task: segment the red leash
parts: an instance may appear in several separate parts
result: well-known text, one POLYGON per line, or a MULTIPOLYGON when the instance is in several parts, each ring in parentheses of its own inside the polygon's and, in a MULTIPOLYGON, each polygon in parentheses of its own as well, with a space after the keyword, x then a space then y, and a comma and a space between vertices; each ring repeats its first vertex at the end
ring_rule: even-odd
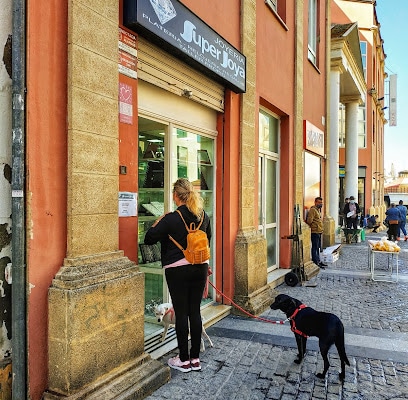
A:
POLYGON ((258 320, 274 324, 283 324, 291 319, 289 319, 289 318, 283 321, 275 321, 256 316, 251 314, 238 305, 231 299, 215 287, 209 279, 208 280, 209 284, 223 297, 230 301, 235 307, 245 314, 252 318, 258 319, 258 320))

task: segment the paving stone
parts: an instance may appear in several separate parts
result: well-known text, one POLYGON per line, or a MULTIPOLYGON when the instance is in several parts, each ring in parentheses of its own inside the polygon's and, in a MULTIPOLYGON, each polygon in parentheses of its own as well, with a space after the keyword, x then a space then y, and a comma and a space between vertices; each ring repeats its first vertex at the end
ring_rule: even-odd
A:
MULTIPOLYGON (((400 273, 402 278, 398 284, 371 281, 367 263, 368 255, 367 244, 342 245, 339 262, 326 268, 316 279, 317 287, 289 287, 284 284, 276 288, 276 292, 289 294, 317 310, 336 313, 342 320, 347 332, 367 337, 368 342, 354 348, 351 342, 345 344, 351 366, 346 366, 346 376, 343 384, 339 382, 338 375, 340 360, 334 348, 329 354, 330 367, 325 380, 318 379, 315 375, 316 371, 321 371, 323 363, 317 347, 317 341, 308 340, 308 349, 304 360, 299 366, 293 362, 296 356, 295 339, 287 327, 288 339, 283 346, 279 335, 270 340, 269 328, 258 332, 254 322, 254 334, 249 332, 246 340, 220 334, 213 338, 215 347, 206 349, 201 356, 203 372, 185 374, 172 370, 172 379, 146 399, 153 400, 181 399, 220 400, 316 400, 320 399, 331 400, 397 400, 408 399, 408 359, 395 359, 400 351, 390 352, 382 358, 380 352, 368 351, 376 339, 393 338, 408 342, 408 322, 406 310, 408 306, 408 278, 408 259, 408 252, 400 254, 400 273)), ((280 311, 266 310, 262 317, 280 319, 284 316, 280 311)), ((168 358, 178 353, 174 351, 159 360, 166 364, 168 358)), ((239 320, 233 319, 233 328, 239 325, 239 320)), ((400 246, 408 251, 408 241, 400 246)), ((213 327, 221 324, 223 319, 213 327)))

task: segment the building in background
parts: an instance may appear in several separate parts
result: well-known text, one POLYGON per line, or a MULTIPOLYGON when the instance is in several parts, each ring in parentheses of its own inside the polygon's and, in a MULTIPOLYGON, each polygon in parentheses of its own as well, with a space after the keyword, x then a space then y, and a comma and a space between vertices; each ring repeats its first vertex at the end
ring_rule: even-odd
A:
MULTIPOLYGON (((345 197, 354 196, 362 208, 362 214, 379 215, 384 215, 385 209, 383 201, 384 187, 384 124, 387 123, 384 113, 384 81, 387 76, 384 69, 385 65, 385 54, 375 7, 375 2, 371 1, 341 0, 332 0, 331 5, 331 18, 332 24, 355 24, 355 29, 358 29, 358 38, 360 46, 360 57, 355 58, 362 69, 365 87, 364 93, 360 93, 359 98, 343 97, 340 102, 339 113, 339 189, 338 208, 342 207, 345 197)), ((358 53, 357 47, 353 49, 358 53)))

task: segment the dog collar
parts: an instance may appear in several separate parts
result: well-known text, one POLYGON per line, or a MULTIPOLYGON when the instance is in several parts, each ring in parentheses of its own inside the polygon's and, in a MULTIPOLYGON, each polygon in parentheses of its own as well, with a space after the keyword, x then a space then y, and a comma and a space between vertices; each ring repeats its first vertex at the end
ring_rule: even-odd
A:
POLYGON ((301 304, 294 312, 289 318, 291 327, 291 331, 304 337, 308 337, 308 335, 307 335, 296 328, 295 321, 294 319, 299 311, 307 307, 307 305, 303 304, 301 304))

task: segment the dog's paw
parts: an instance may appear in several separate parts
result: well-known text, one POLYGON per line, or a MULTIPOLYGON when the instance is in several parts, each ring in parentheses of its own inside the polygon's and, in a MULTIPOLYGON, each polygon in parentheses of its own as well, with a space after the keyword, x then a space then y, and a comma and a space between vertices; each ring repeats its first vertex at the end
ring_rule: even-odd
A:
POLYGON ((317 373, 316 376, 317 378, 324 379, 325 377, 325 375, 321 373, 317 373))
POLYGON ((345 378, 345 373, 339 373, 339 380, 343 382, 345 378))
POLYGON ((299 364, 303 361, 302 360, 301 358, 296 358, 294 361, 294 363, 299 364))

